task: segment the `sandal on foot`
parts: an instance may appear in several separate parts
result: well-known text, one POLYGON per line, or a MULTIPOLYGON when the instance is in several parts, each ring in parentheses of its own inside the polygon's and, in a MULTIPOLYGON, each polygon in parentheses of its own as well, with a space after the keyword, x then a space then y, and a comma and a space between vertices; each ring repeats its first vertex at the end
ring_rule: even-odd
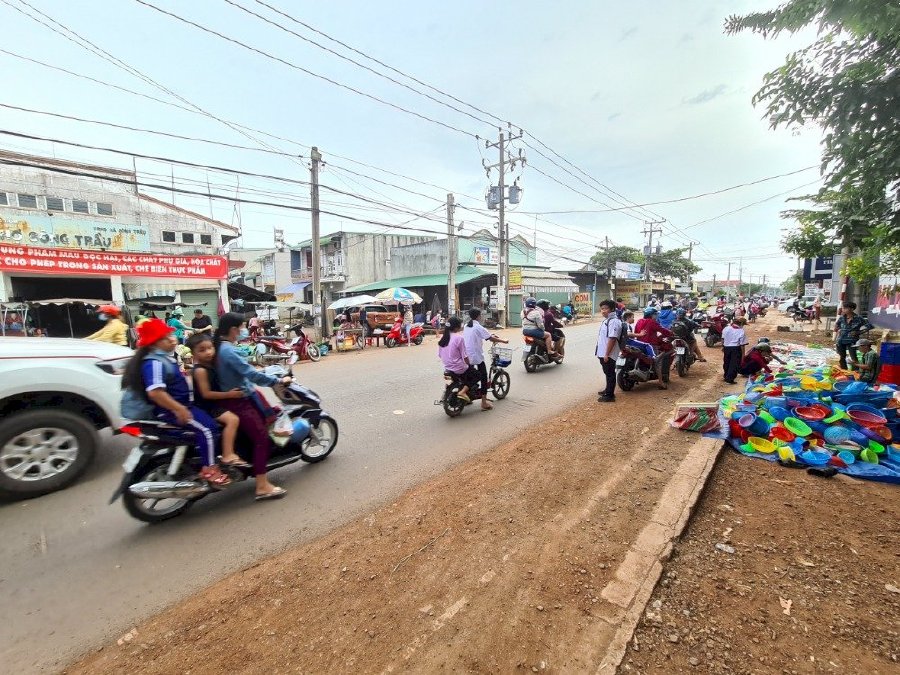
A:
POLYGON ((231 478, 222 472, 217 467, 209 466, 202 469, 199 474, 200 478, 207 482, 215 489, 221 489, 231 484, 231 478))
POLYGON ((251 465, 240 457, 235 458, 237 459, 227 461, 220 457, 219 460, 219 465, 222 466, 236 468, 251 468, 251 465))
POLYGON ((270 492, 255 495, 255 501, 261 501, 279 499, 285 496, 287 492, 286 490, 280 487, 276 487, 270 492))
POLYGON ((457 393, 456 396, 467 403, 470 403, 471 401, 470 397, 466 394, 457 393))

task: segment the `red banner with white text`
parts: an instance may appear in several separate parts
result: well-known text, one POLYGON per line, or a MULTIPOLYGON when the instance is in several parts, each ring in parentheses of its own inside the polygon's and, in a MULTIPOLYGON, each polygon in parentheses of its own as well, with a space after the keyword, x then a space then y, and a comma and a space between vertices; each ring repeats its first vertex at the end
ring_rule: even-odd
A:
POLYGON ((87 250, 57 249, 0 244, 0 271, 45 274, 60 276, 74 275, 87 276, 160 277, 194 279, 221 280, 227 277, 228 267, 226 259, 220 256, 205 256, 199 255, 175 256, 91 251, 87 250))

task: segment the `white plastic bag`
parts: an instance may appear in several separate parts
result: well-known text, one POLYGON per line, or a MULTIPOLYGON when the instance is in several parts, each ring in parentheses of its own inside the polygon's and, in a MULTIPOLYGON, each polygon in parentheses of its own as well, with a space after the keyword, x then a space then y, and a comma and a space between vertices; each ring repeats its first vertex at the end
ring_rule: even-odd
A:
POLYGON ((285 413, 281 413, 271 426, 269 431, 271 439, 280 447, 286 445, 293 433, 293 423, 290 417, 285 413))

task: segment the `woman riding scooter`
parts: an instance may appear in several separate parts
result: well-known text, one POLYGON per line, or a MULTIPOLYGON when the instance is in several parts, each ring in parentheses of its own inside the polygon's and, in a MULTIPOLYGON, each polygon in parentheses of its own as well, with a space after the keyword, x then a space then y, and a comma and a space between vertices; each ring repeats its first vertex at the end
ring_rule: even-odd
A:
POLYGON ((537 307, 543 310, 544 317, 544 327, 546 331, 550 332, 556 351, 560 357, 564 357, 565 353, 564 347, 565 341, 565 336, 562 331, 563 324, 557 319, 551 308, 551 304, 547 299, 542 299, 537 302, 537 307))
POLYGON ((663 337, 673 338, 673 333, 660 325, 655 318, 658 313, 657 308, 648 306, 644 311, 644 318, 636 322, 634 337, 638 338, 652 346, 656 355, 654 361, 654 365, 660 389, 668 389, 671 345, 661 341, 663 337))
POLYGON ((549 356, 554 359, 557 355, 553 350, 553 346, 551 333, 546 330, 544 324, 544 314, 542 310, 537 307, 537 299, 530 297, 525 300, 522 315, 523 320, 522 325, 523 327, 522 334, 537 340, 543 339, 549 356))

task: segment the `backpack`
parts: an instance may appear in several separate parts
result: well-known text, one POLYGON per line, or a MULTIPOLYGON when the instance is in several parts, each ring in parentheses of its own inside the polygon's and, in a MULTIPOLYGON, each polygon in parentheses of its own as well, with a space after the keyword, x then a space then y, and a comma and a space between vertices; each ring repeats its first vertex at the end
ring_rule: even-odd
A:
MULTIPOLYGON (((626 346, 628 338, 628 324, 620 320, 621 327, 618 335, 608 335, 616 339, 620 350, 621 350, 626 346)), ((613 317, 610 317, 606 319, 607 323, 613 317)))
MULTIPOLYGON (((145 390, 136 391, 129 387, 123 389, 120 405, 120 413, 123 419, 132 420, 154 419, 154 406, 147 396, 145 390)), ((163 364, 164 378, 167 383, 175 374, 178 365, 173 364, 166 358, 157 354, 149 354, 143 360, 151 359, 158 361, 163 364)))

